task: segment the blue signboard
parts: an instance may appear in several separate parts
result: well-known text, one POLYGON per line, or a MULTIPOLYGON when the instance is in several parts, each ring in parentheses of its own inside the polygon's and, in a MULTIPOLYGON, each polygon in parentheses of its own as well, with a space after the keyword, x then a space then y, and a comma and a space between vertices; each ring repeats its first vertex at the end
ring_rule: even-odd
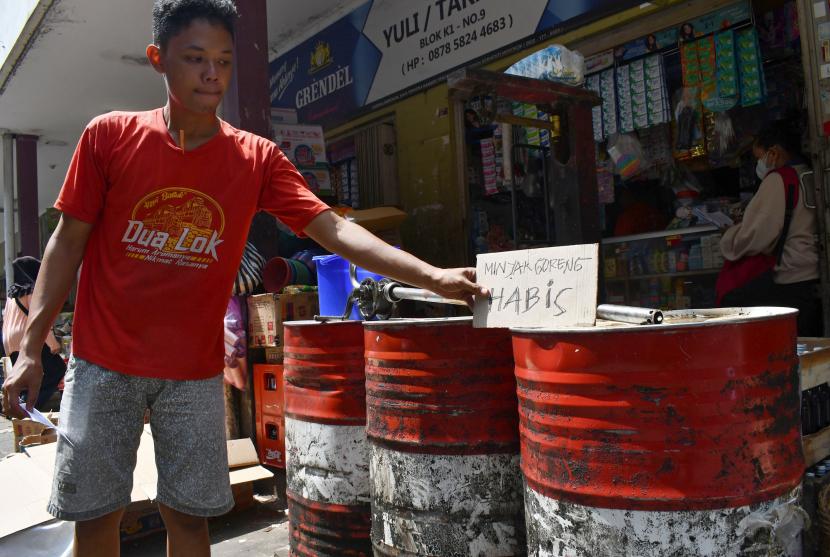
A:
POLYGON ((337 125, 365 109, 371 109, 403 94, 410 94, 432 84, 454 69, 503 52, 529 39, 541 40, 578 23, 637 5, 639 1, 601 0, 523 0, 519 3, 500 0, 427 0, 419 2, 402 2, 394 0, 371 0, 299 45, 275 59, 270 65, 271 103, 273 107, 297 109, 300 122, 308 124, 337 125))

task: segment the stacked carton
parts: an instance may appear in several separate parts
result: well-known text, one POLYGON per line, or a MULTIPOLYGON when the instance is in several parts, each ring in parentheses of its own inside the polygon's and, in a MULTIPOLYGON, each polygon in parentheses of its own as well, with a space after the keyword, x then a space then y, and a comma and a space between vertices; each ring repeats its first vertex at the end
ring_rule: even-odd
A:
POLYGON ((324 134, 321 126, 313 126, 277 124, 274 127, 274 138, 275 142, 301 173, 312 191, 316 194, 324 196, 334 196, 326 154, 324 134))
POLYGON ((253 411, 255 423, 256 443, 261 464, 285 468, 284 427, 284 387, 282 362, 284 341, 283 336, 283 324, 288 321, 309 320, 319 313, 318 292, 293 291, 289 289, 280 294, 265 294, 248 297, 248 321, 249 361, 253 362, 253 411))

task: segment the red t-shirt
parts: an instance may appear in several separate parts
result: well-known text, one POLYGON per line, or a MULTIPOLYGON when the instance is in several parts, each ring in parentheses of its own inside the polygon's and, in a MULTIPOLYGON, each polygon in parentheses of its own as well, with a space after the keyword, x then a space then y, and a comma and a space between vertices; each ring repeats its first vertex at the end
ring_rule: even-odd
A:
POLYGON ((328 209, 307 187, 301 175, 273 142, 223 123, 217 135, 197 149, 183 152, 170 137, 160 109, 148 112, 107 114, 94 119, 83 132, 55 207, 66 214, 94 225, 85 251, 78 290, 73 335, 73 352, 79 357, 112 370, 134 375, 171 379, 200 379, 214 376, 223 370, 223 319, 253 216, 259 209, 270 212, 299 234, 318 214, 328 209))

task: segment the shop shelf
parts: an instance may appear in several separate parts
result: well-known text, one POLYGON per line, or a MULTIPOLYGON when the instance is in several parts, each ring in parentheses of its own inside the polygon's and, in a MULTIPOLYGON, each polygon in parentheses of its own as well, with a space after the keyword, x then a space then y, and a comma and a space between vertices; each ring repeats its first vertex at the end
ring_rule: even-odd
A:
POLYGON ((806 344, 809 351, 800 356, 801 390, 805 391, 821 385, 830 382, 830 338, 798 338, 798 344, 806 344))
POLYGON ((667 276, 676 277, 690 277, 719 274, 720 270, 719 268, 715 269, 705 269, 681 272, 671 272, 651 274, 647 274, 624 277, 617 277, 605 278, 606 282, 621 281, 625 281, 646 280, 654 278, 659 278, 667 276))
POLYGON ((802 440, 806 463, 808 468, 822 461, 830 455, 830 426, 816 433, 803 437, 802 440))
POLYGON ((686 237, 703 234, 719 232, 716 226, 705 225, 688 228, 657 231, 641 234, 606 238, 601 241, 603 246, 635 242, 653 239, 681 237, 686 237))
MULTIPOLYGON (((803 337, 797 339, 797 343, 806 345, 808 351, 799 357, 800 384, 802 392, 809 390, 824 384, 830 382, 830 338, 809 338, 803 337)), ((810 467, 830 456, 830 426, 816 433, 802 437, 802 439, 807 467, 810 467)))

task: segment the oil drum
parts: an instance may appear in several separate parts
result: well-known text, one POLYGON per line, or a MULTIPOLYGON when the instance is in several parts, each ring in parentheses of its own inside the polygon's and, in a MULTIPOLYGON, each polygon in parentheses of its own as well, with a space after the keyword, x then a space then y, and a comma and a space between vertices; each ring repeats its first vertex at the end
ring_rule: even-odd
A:
POLYGON ((530 556, 621 555, 780 555, 780 541, 758 525, 778 514, 800 521, 793 499, 799 487, 805 466, 800 433, 800 403, 795 311, 781 308, 750 308, 672 312, 661 326, 601 325, 591 328, 552 331, 513 329, 513 344, 519 403, 522 465, 530 556))
POLYGON ((372 511, 372 540, 376 555, 448 557, 459 555, 478 557, 526 555, 521 478, 518 450, 518 414, 510 335, 508 330, 474 329, 470 318, 401 320, 365 323, 367 414, 367 432, 370 442, 370 471, 372 511))
POLYGON ((298 557, 366 557, 371 555, 370 526, 369 457, 365 428, 366 421, 363 328, 359 321, 329 323, 291 322, 285 324, 285 389, 286 471, 291 555, 298 557))

